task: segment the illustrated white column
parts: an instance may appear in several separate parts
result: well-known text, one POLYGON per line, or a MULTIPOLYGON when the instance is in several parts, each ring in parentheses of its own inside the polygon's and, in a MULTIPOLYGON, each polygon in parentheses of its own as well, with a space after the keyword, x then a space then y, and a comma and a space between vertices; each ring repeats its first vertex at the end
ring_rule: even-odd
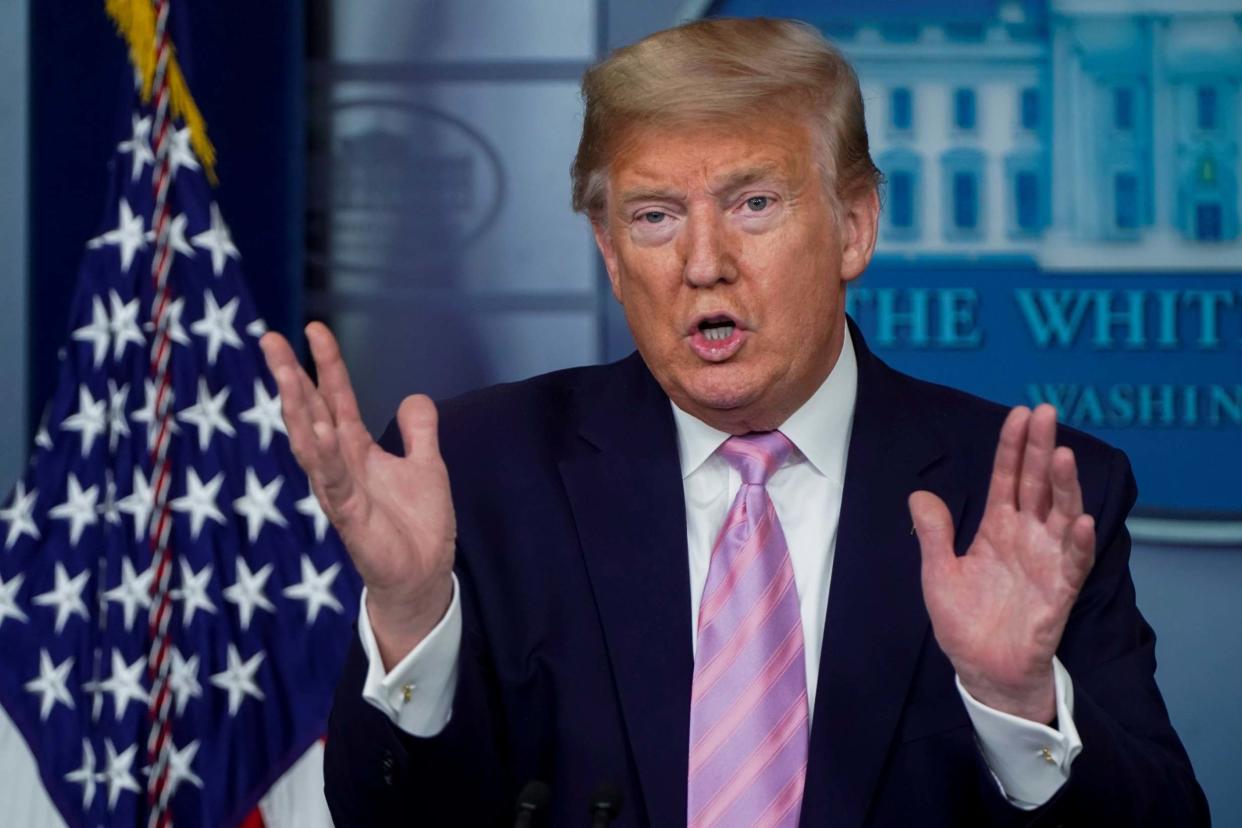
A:
POLYGON ((1150 235, 1156 238, 1172 238, 1175 234, 1173 209, 1175 201, 1175 178, 1177 170, 1177 159, 1175 145, 1177 112, 1174 87, 1167 70, 1167 39, 1169 18, 1151 17, 1149 23, 1151 102, 1151 153, 1153 192, 1153 222, 1150 235))
POLYGON ((1065 18, 1057 17, 1053 22, 1049 79, 1050 85, 1052 123, 1050 148, 1052 179, 1050 186, 1052 201, 1050 232, 1059 236, 1074 224, 1073 201, 1070 184, 1072 179, 1070 127, 1071 109, 1070 98, 1071 92, 1068 81, 1069 51, 1069 38, 1065 18))

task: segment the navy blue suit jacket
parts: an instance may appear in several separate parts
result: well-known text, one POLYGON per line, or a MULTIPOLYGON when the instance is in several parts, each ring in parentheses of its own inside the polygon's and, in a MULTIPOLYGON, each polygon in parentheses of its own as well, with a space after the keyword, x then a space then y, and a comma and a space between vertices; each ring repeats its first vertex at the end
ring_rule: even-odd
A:
MULTIPOLYGON (((356 641, 336 697, 327 740, 326 790, 337 825, 510 825, 515 795, 527 780, 542 779, 552 787, 551 825, 587 825, 588 797, 602 781, 620 786, 627 800, 616 826, 684 825, 692 661, 688 561, 681 473, 670 403, 637 354, 615 364, 559 372, 466 395, 441 405, 441 446, 450 474, 459 527, 457 563, 464 627, 452 721, 439 737, 419 740, 404 734, 361 698, 366 659, 356 641)), ((914 380, 883 365, 852 328, 858 356, 858 390, 824 637, 801 825, 837 828, 982 825, 1183 826, 1207 824, 1207 807, 1154 682, 1154 634, 1138 613, 1128 568, 1129 542, 1123 522, 1136 492, 1124 455, 1074 430, 1061 428, 1059 439, 1077 454, 1086 508, 1096 517, 1099 545, 1095 565, 1068 623, 1058 655, 1074 680, 1075 721, 1085 744, 1066 785, 1048 805, 1028 814, 1006 804, 980 755, 948 661, 934 640, 920 589, 920 554, 905 501, 916 488, 939 493, 956 517, 959 555, 972 539, 982 513, 995 443, 1006 409, 956 391, 914 380)), ((391 427, 384 444, 399 453, 401 440, 391 427)))

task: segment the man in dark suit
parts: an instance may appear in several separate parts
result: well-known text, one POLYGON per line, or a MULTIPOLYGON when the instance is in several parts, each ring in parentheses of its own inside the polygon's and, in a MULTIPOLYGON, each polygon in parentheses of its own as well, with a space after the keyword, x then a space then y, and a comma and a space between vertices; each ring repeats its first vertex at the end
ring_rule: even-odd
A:
POLYGON ((327 793, 337 824, 505 825, 518 789, 534 778, 551 783, 554 824, 585 823, 590 792, 605 781, 624 793, 623 825, 1206 825, 1206 805, 1154 684, 1153 636, 1135 608, 1124 520, 1135 491, 1124 457, 1087 436, 1057 429, 1052 408, 1011 410, 895 373, 873 356, 843 313, 845 285, 863 272, 874 250, 879 204, 856 78, 838 53, 809 28, 781 21, 707 21, 656 34, 588 72, 583 140, 574 166, 575 206, 587 214, 639 353, 613 365, 565 371, 434 405, 411 396, 379 445, 363 429, 336 343, 322 325, 307 329, 321 382, 315 389, 279 336, 263 342, 282 395, 290 442, 368 586, 359 635, 339 690, 327 742, 327 793))

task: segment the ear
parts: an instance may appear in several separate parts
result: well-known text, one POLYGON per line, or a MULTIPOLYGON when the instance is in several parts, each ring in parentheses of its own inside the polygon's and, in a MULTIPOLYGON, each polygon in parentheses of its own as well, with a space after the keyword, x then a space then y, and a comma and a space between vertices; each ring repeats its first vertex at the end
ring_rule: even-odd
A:
POLYGON ((878 192, 874 187, 842 204, 843 213, 841 221, 843 253, 842 258, 842 280, 848 282, 860 276, 871 261, 877 238, 879 207, 878 192))
POLYGON ((613 294, 617 301, 624 305, 620 280, 618 259, 605 218, 601 217, 592 218, 592 228, 595 241, 605 265, 613 294))

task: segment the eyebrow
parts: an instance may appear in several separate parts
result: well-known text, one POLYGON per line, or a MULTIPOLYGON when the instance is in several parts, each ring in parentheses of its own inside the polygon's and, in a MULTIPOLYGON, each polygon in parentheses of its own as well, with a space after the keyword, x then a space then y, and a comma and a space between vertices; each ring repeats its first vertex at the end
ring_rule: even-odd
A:
POLYGON ((639 187, 622 192, 617 204, 626 205, 642 201, 684 201, 686 197, 685 192, 679 190, 655 187, 639 187))
POLYGON ((709 190, 719 198, 726 196, 753 184, 779 175, 778 165, 774 163, 767 163, 759 165, 741 169, 731 173, 721 181, 712 185, 709 190))
MULTIPOLYGON (((718 199, 723 199, 735 192, 753 184, 779 175, 778 165, 774 163, 763 164, 734 171, 709 187, 709 191, 718 199)), ((684 201, 687 195, 679 189, 652 187, 638 187, 623 192, 618 200, 618 204, 623 206, 642 201, 684 201)))

